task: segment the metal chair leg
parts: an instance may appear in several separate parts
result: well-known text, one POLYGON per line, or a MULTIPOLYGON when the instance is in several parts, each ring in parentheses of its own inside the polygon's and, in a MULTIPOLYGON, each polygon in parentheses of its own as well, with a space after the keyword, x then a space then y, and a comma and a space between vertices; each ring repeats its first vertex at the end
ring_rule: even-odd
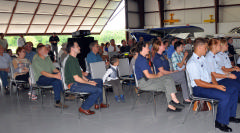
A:
POLYGON ((155 96, 155 92, 153 92, 153 107, 154 115, 156 118, 156 103, 155 96))
POLYGON ((188 110, 185 114, 184 119, 182 123, 183 124, 184 124, 187 118, 188 114, 190 111, 192 106, 195 101, 193 99, 191 102, 188 110))

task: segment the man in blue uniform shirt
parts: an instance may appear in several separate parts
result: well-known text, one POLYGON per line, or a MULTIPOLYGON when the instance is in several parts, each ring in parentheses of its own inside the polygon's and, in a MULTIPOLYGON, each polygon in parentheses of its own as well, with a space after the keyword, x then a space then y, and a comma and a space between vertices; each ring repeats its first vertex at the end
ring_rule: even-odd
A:
POLYGON ((189 60, 187 64, 186 69, 189 75, 191 83, 191 85, 193 88, 193 95, 195 96, 207 98, 216 99, 219 101, 215 123, 215 127, 225 132, 230 132, 233 130, 229 127, 228 126, 229 122, 238 123, 240 122, 239 118, 235 118, 236 116, 236 110, 235 106, 237 102, 235 99, 237 98, 237 94, 238 90, 236 89, 226 87, 218 84, 215 78, 208 70, 207 62, 206 61, 204 57, 206 54, 208 46, 206 40, 202 38, 197 38, 194 42, 194 52, 192 56, 189 60))

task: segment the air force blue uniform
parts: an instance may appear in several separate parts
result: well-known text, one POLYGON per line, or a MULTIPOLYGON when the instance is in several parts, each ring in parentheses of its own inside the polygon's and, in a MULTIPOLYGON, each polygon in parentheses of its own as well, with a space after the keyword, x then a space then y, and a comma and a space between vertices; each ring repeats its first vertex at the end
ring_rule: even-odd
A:
POLYGON ((231 88, 231 86, 225 86, 226 88, 226 92, 219 90, 215 88, 205 88, 197 86, 197 85, 194 80, 198 80, 199 79, 205 82, 211 83, 211 74, 208 67, 213 67, 208 65, 207 66, 206 58, 202 56, 200 57, 194 53, 193 53, 192 57, 189 60, 187 64, 186 69, 189 74, 191 85, 193 88, 193 95, 200 97, 215 99, 219 101, 218 106, 216 118, 216 121, 223 124, 228 125, 229 123, 229 119, 230 117, 234 117, 236 116, 237 102, 237 94, 238 90, 235 88, 231 88))

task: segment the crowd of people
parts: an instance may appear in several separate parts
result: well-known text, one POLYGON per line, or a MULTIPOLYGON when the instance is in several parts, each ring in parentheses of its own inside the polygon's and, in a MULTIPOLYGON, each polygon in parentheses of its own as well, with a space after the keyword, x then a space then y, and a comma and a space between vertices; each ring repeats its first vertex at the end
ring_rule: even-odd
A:
MULTIPOLYGON (((96 113, 90 109, 93 105, 96 109, 109 107, 106 100, 105 91, 103 85, 107 83, 112 86, 116 102, 126 102, 122 88, 118 71, 119 60, 118 56, 108 57, 109 52, 126 53, 130 53, 130 78, 135 73, 139 88, 134 89, 137 93, 140 90, 165 92, 167 100, 167 112, 180 112, 186 106, 183 104, 189 104, 191 101, 189 90, 185 73, 189 74, 194 96, 209 98, 218 100, 218 105, 217 114, 215 122, 215 127, 225 132, 229 132, 233 130, 228 126, 229 122, 240 123, 240 119, 236 117, 236 113, 240 89, 240 68, 235 65, 233 57, 236 53, 232 44, 232 38, 197 38, 193 41, 189 38, 185 40, 174 37, 163 41, 161 37, 154 38, 150 42, 144 41, 144 37, 140 37, 137 43, 135 39, 121 40, 122 46, 118 47, 113 39, 108 43, 99 45, 97 40, 93 42, 89 45, 90 51, 86 57, 86 63, 89 68, 89 64, 105 60, 105 64, 108 68, 102 79, 92 79, 91 74, 91 70, 83 71, 82 66, 80 66, 78 61, 77 56, 81 51, 80 45, 76 42, 64 44, 59 54, 57 44, 60 40, 55 33, 49 39, 50 45, 38 44, 37 48, 33 49, 33 42, 26 42, 23 36, 19 36, 18 47, 16 51, 16 56, 12 56, 12 51, 8 49, 8 44, 2 33, 0 41, 0 76, 3 82, 3 86, 7 93, 10 88, 7 88, 8 84, 8 74, 10 70, 9 64, 12 63, 14 68, 14 78, 17 80, 22 80, 29 83, 29 67, 31 64, 34 71, 34 78, 38 86, 53 86, 55 103, 55 106, 60 108, 62 107, 66 108, 69 106, 61 104, 61 93, 65 89, 62 83, 65 83, 71 92, 85 92, 90 94, 78 110, 88 116, 96 113), (176 96, 177 91, 176 84, 181 86, 183 101, 180 101, 180 98, 176 96), (62 68, 57 68, 53 63, 61 63, 62 68), (63 74, 62 76, 59 69, 63 69, 63 74), (61 77, 64 76, 65 80, 63 82, 61 77)), ((33 95, 32 99, 36 100, 37 96, 33 95)), ((70 94, 69 99, 75 99, 70 94)))

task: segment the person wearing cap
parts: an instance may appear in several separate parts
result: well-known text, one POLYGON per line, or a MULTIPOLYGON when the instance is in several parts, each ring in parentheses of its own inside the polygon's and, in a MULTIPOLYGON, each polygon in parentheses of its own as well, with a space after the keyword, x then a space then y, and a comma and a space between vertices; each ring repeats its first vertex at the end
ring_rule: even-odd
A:
POLYGON ((52 33, 54 34, 49 38, 49 42, 51 43, 52 51, 55 52, 56 57, 58 60, 58 48, 57 44, 60 40, 56 33, 52 33))
POLYGON ((33 58, 36 53, 37 52, 32 51, 33 45, 33 43, 31 42, 27 42, 24 46, 25 51, 26 53, 25 58, 29 60, 31 63, 33 59, 33 58))

